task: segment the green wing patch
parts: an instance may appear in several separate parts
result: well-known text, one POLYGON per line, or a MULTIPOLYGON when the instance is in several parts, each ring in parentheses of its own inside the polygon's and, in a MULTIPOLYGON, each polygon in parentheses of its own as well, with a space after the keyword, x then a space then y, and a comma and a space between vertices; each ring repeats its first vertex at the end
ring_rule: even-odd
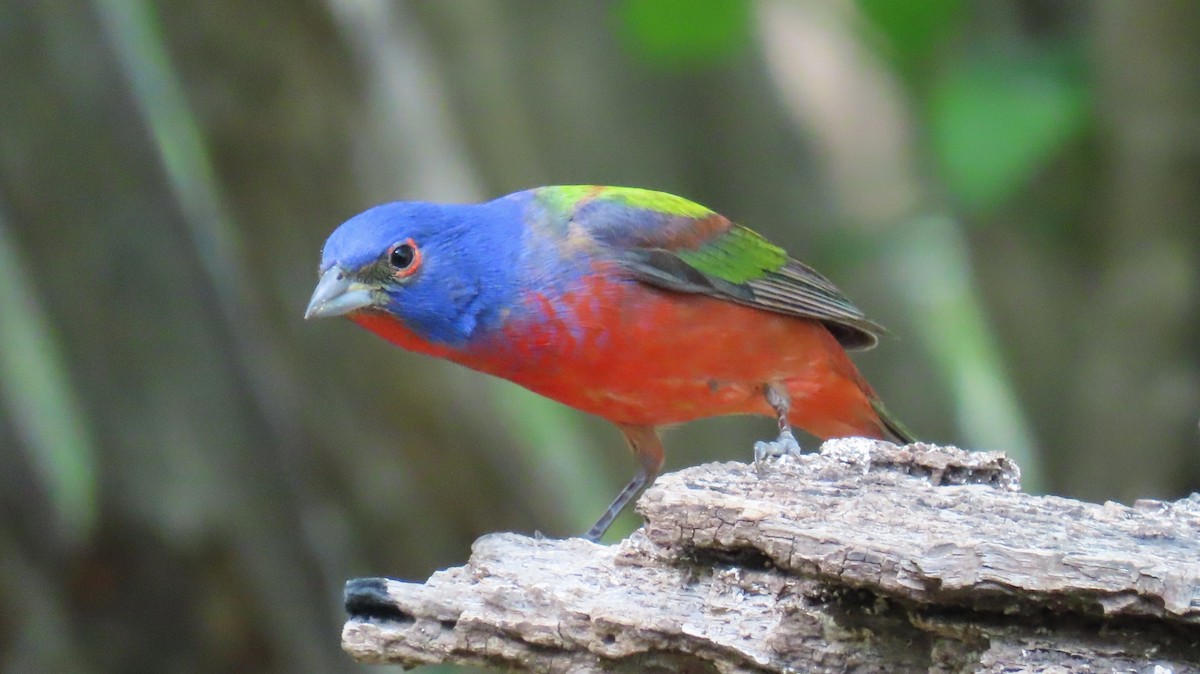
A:
POLYGON ((672 194, 639 188, 578 185, 538 188, 538 198, 549 207, 572 218, 600 242, 608 244, 613 255, 631 276, 644 284, 676 292, 702 294, 768 311, 822 322, 846 349, 862 349, 874 346, 885 329, 869 320, 824 276, 790 256, 786 251, 752 230, 734 224, 704 206, 672 194), (592 200, 623 206, 615 216, 605 209, 580 209, 592 200), (587 218, 576 221, 585 210, 587 218))
POLYGON ((787 253, 752 230, 734 225, 725 234, 694 250, 679 250, 674 253, 689 265, 705 274, 735 284, 742 284, 765 276, 770 272, 777 271, 785 265, 788 259, 787 253))
POLYGON ((760 309, 823 322, 846 349, 872 348, 886 330, 871 321, 825 277, 797 260, 790 258, 786 252, 752 230, 734 225, 696 249, 668 250, 660 248, 645 248, 627 252, 623 255, 626 267, 642 282, 673 291, 705 294, 760 309))

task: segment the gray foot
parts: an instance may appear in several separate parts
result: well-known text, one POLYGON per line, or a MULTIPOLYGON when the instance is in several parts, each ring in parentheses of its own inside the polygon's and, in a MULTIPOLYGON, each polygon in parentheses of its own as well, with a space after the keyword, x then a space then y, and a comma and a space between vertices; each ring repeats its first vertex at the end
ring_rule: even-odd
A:
POLYGON ((790 430, 783 430, 775 441, 759 441, 754 444, 754 461, 756 470, 761 473, 764 459, 781 457, 786 455, 799 456, 803 453, 800 445, 790 430))

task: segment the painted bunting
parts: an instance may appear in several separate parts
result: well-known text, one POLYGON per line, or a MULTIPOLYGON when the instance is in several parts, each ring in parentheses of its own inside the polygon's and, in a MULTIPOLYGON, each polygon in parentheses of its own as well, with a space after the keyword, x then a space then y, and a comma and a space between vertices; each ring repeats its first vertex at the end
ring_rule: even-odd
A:
POLYGON ((853 305, 831 282, 755 232, 685 198, 645 189, 595 186, 551 186, 518 192, 482 204, 391 203, 374 207, 346 221, 327 239, 306 318, 342 315, 403 348, 441 358, 512 381, 549 398, 608 420, 619 428, 638 461, 637 473, 584 537, 597 541, 624 507, 657 476, 663 461, 660 427, 717 415, 754 414, 776 417, 781 432, 776 440, 755 444, 755 459, 799 452, 792 425, 823 438, 855 435, 909 441, 911 436, 887 411, 845 352, 874 346, 883 330, 853 305))

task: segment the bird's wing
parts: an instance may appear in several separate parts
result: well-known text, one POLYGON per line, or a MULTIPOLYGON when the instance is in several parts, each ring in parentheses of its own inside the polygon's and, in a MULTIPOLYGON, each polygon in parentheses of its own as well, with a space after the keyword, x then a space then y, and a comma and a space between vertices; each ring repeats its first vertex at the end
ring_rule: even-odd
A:
POLYGON ((690 201, 664 193, 630 188, 594 188, 573 204, 571 222, 587 230, 592 237, 609 246, 621 266, 639 281, 661 288, 681 292, 705 294, 760 309, 823 322, 846 349, 871 349, 886 330, 865 317, 829 280, 760 235, 690 201))

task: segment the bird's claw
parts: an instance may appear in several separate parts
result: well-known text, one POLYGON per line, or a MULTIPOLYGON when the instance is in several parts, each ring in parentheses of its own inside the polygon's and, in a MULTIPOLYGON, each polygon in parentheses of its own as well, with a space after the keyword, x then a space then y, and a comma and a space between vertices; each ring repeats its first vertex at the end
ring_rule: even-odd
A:
POLYGON ((798 441, 790 430, 783 430, 775 441, 759 441, 754 444, 754 462, 756 471, 761 475, 763 471, 763 461, 768 458, 776 458, 788 455, 799 457, 802 453, 802 449, 798 441))

